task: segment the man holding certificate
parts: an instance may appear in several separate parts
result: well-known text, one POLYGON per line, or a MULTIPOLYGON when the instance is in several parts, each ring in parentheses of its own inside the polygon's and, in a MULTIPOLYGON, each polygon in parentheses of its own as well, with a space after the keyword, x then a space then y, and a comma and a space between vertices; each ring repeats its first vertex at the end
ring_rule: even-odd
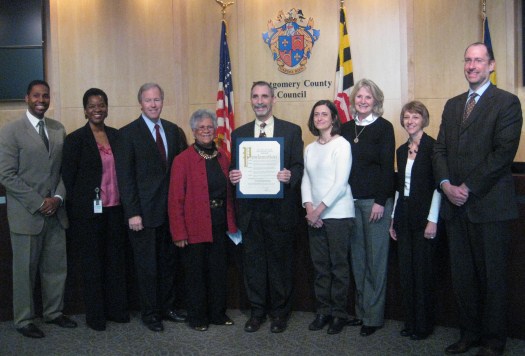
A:
MULTIPOLYGON (((256 332, 269 314, 272 319, 271 332, 278 333, 285 331, 291 310, 291 296, 293 279, 292 260, 293 252, 294 230, 297 220, 299 201, 297 191, 303 174, 303 145, 301 129, 298 125, 275 118, 272 113, 272 107, 276 99, 269 83, 262 81, 254 83, 251 89, 251 104, 257 119, 238 128, 232 132, 232 163, 229 177, 233 185, 244 184, 247 180, 256 181, 247 176, 243 177, 243 167, 248 167, 249 156, 245 153, 252 148, 247 146, 240 151, 238 145, 249 137, 253 143, 254 150, 258 149, 257 141, 264 142, 268 141, 268 150, 272 151, 273 138, 282 146, 277 157, 280 169, 275 170, 275 179, 281 187, 282 194, 277 194, 273 197, 263 194, 244 194, 238 192, 237 226, 243 233, 243 256, 245 285, 251 306, 251 315, 244 328, 245 332, 256 332), (253 141, 253 137, 262 139, 253 141)), ((272 154, 257 161, 269 166, 266 159, 274 156, 272 154)))

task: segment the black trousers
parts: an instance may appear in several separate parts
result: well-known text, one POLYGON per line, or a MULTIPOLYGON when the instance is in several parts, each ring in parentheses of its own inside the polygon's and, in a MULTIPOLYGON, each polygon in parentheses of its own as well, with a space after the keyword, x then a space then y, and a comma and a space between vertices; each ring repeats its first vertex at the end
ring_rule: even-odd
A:
POLYGON ((509 221, 505 221, 481 223, 470 222, 465 212, 445 222, 449 245, 453 286, 460 312, 460 329, 463 337, 473 340, 481 339, 482 345, 500 348, 505 347, 507 331, 507 266, 509 243, 511 237, 509 221))
MULTIPOLYGON (((429 334, 432 332, 435 319, 434 279, 435 266, 435 262, 434 258, 438 240, 437 237, 433 239, 425 239, 424 234, 426 225, 426 221, 418 226, 411 226, 408 221, 408 217, 405 216, 399 224, 397 241, 398 249, 399 266, 403 305, 405 313, 405 328, 410 330, 414 333, 421 335, 429 334)), ((405 204, 400 199, 397 204, 405 204)), ((409 211, 406 207, 403 211, 407 212, 409 211)))
POLYGON ((115 207, 105 207, 102 214, 97 214, 94 218, 86 219, 72 219, 71 226, 72 238, 77 239, 80 252, 81 272, 83 279, 83 293, 87 323, 96 326, 103 326, 108 318, 115 320, 128 318, 127 301, 125 243, 125 228, 123 224, 123 212, 120 206, 115 207))
POLYGON ((226 234, 226 228, 223 224, 222 226, 212 226, 213 242, 209 243, 202 243, 190 244, 183 248, 181 252, 185 275, 190 277, 186 278, 186 282, 188 322, 191 327, 204 326, 210 323, 221 324, 225 322, 226 303, 227 293, 227 253, 226 246, 229 239, 226 234))
POLYGON ((264 317, 267 313, 272 317, 287 317, 291 311, 291 299, 293 283, 293 251, 294 235, 293 231, 283 231, 277 223, 277 212, 269 212, 253 211, 247 231, 243 233, 243 260, 244 276, 247 295, 251 306, 251 315, 257 317, 264 317))
POLYGON ((142 315, 143 319, 148 318, 154 315, 158 316, 174 308, 175 296, 175 275, 176 265, 175 250, 176 248, 169 234, 168 224, 167 223, 155 228, 145 228, 140 231, 128 230, 133 253, 138 285, 138 289, 142 315))

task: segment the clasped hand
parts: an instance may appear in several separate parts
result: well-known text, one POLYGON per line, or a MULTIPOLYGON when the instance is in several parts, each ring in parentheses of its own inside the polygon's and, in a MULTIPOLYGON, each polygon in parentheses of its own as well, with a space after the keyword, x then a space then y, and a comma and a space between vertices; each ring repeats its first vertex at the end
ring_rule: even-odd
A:
POLYGON ((46 197, 42 205, 39 209, 40 213, 46 216, 52 216, 57 210, 61 203, 61 200, 57 197, 46 197))

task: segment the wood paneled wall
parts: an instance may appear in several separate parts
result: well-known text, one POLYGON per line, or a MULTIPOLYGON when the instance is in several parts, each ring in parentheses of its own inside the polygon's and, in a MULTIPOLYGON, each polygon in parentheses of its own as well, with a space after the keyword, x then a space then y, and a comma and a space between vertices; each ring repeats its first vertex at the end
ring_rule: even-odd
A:
MULTIPOLYGON (((75 0, 47 0, 49 18, 46 48, 46 74, 52 88, 52 106, 48 114, 63 122, 69 132, 84 124, 81 99, 85 89, 98 86, 108 92, 110 108, 109 125, 120 127, 136 118, 140 112, 135 93, 143 82, 156 81, 165 89, 164 118, 176 122, 190 134, 187 120, 196 108, 214 109, 217 90, 221 12, 214 0, 75 0)), ((394 123, 397 146, 407 138, 398 122, 399 110, 404 102, 414 99, 422 100, 430 109, 431 125, 426 131, 433 136, 437 135, 445 100, 467 89, 462 69, 462 55, 467 44, 481 39, 481 1, 433 0, 346 0, 355 81, 364 77, 374 80, 385 93, 385 117, 394 123)), ((236 126, 254 119, 249 102, 249 89, 253 81, 261 79, 276 82, 313 80, 318 81, 332 81, 331 87, 310 88, 306 99, 281 99, 274 108, 275 115, 302 125, 305 144, 313 140, 306 125, 311 106, 319 99, 333 98, 338 38, 339 0, 312 1, 254 0, 235 0, 235 4, 227 9, 230 53, 232 62, 235 97, 236 126), (287 75, 279 72, 268 47, 262 40, 262 33, 267 31, 268 20, 275 18, 279 10, 287 11, 293 7, 302 9, 305 16, 314 18, 314 27, 321 31, 305 71, 296 75, 287 75)), ((487 0, 487 9, 497 64, 498 86, 525 98, 525 91, 519 78, 520 66, 519 0, 487 0)), ((18 117, 26 110, 24 103, 0 103, 0 124, 18 117)), ((525 133, 516 160, 525 162, 525 133)))

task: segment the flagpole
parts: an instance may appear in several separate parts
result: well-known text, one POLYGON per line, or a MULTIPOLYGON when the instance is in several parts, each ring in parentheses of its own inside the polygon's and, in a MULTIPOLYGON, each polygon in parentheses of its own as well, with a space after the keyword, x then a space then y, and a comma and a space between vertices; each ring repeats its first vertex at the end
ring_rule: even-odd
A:
POLYGON ((228 157, 230 157, 231 151, 231 134, 234 127, 234 110, 233 87, 231 65, 227 40, 227 22, 225 18, 226 14, 226 9, 235 3, 233 1, 227 2, 220 0, 215 0, 216 3, 221 6, 222 10, 220 53, 219 74, 219 82, 217 96, 216 112, 217 118, 217 133, 216 142, 217 146, 223 149, 228 157))
POLYGON ((340 0, 340 9, 343 9, 344 7, 344 0, 340 0))

